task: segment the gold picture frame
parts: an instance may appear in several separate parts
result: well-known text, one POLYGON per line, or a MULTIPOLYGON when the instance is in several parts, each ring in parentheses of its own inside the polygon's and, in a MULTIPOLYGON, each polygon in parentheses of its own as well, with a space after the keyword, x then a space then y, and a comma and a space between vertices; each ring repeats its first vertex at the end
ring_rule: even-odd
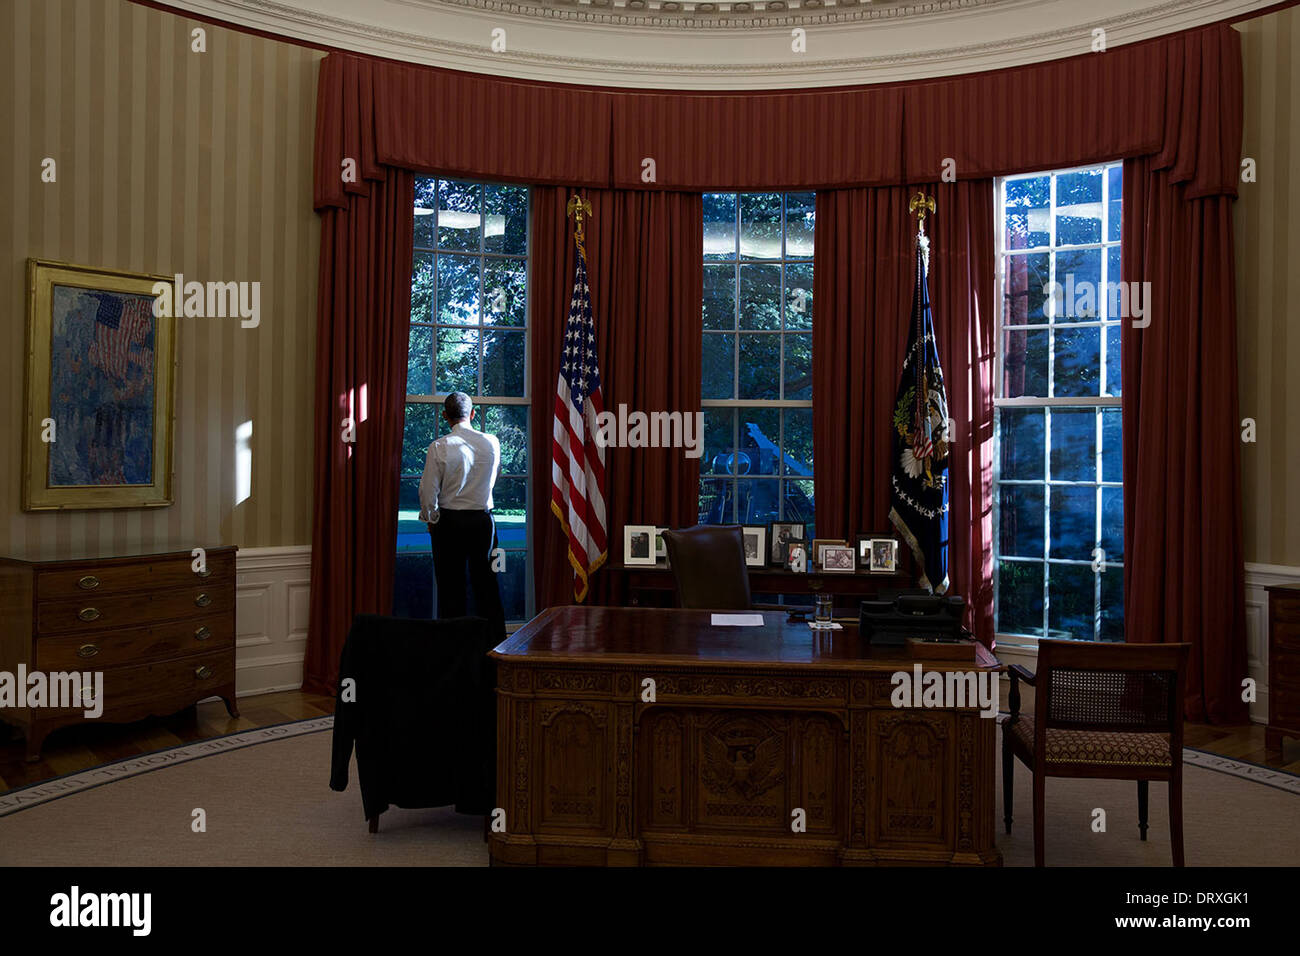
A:
POLYGON ((22 508, 27 511, 164 507, 173 504, 173 458, 176 319, 152 314, 156 282, 171 285, 172 279, 32 258, 28 260, 28 310, 22 489, 22 508))

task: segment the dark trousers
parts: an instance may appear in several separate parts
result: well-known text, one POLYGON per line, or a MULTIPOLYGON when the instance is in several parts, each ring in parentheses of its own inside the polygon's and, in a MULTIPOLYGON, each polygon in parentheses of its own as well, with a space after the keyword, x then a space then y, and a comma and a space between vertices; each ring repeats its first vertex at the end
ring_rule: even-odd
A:
POLYGON ((492 569, 492 552, 496 545, 495 522, 490 512, 442 509, 438 522, 431 526, 432 553, 437 590, 437 619, 459 618, 471 614, 487 619, 503 641, 505 636, 504 612, 496 574, 492 569))

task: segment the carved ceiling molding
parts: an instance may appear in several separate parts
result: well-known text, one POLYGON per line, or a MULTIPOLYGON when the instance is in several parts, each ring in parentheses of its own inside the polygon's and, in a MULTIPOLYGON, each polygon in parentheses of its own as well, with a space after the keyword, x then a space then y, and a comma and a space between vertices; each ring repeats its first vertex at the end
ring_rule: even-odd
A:
MULTIPOLYGON (((1273 0, 1160 0, 1142 4, 1127 13, 1072 22, 1054 30, 1021 34, 1007 33, 997 40, 856 56, 804 57, 756 62, 713 58, 702 63, 633 58, 617 59, 514 47, 507 52, 492 53, 488 45, 489 27, 505 24, 516 37, 531 24, 549 24, 551 45, 560 20, 573 29, 589 26, 588 42, 642 36, 661 42, 669 33, 702 35, 697 24, 684 20, 644 25, 622 25, 575 10, 573 18, 558 16, 571 11, 545 8, 555 14, 520 15, 510 8, 523 6, 516 0, 391 0, 390 6, 406 7, 430 17, 444 11, 473 20, 484 41, 470 42, 447 34, 435 35, 339 17, 308 6, 311 0, 164 0, 172 9, 313 44, 405 61, 515 78, 626 88, 735 89, 792 88, 879 83, 973 72, 1021 65, 1087 52, 1094 28, 1105 28, 1109 46, 1117 46, 1242 15, 1270 6, 1273 0)), ((1015 10, 1051 0, 937 0, 875 10, 881 16, 861 21, 820 21, 809 15, 765 24, 769 28, 794 26, 840 28, 842 35, 861 30, 865 40, 873 27, 868 21, 912 19, 917 38, 939 19, 957 36, 964 11, 987 14, 1015 10)), ((759 42, 746 26, 732 25, 726 40, 710 29, 725 49, 739 50, 759 42)), ((1085 17, 1084 4, 1071 5, 1085 17)))

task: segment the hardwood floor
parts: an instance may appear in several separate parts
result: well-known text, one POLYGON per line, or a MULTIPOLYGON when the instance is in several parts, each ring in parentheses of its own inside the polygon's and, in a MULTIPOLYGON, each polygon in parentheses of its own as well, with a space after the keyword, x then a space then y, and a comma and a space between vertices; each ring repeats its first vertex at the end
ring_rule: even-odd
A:
POLYGON ((88 724, 56 730, 46 739, 41 761, 27 763, 21 733, 0 721, 0 793, 55 777, 133 756, 200 740, 285 722, 333 714, 334 698, 298 691, 287 691, 239 699, 240 718, 230 718, 220 700, 204 702, 165 718, 152 718, 130 724, 88 724))
MULTIPOLYGON (((171 716, 122 725, 90 724, 58 730, 47 738, 41 761, 27 763, 20 733, 0 722, 0 793, 55 777, 136 755, 230 733, 334 713, 334 698, 297 691, 287 691, 239 699, 241 718, 229 718, 221 701, 205 702, 171 716)), ((1222 727, 1190 723, 1186 725, 1186 746, 1300 775, 1300 742, 1286 738, 1283 755, 1266 753, 1262 725, 1222 727)))

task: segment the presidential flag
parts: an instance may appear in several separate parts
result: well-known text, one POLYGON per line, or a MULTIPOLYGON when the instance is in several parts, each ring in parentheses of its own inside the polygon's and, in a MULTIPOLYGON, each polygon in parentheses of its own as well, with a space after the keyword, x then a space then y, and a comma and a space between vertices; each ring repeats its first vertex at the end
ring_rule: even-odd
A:
POLYGON ((579 241, 574 284, 558 378, 553 427, 551 508, 561 523, 568 538, 568 558, 574 573, 574 598, 582 602, 588 593, 590 576, 607 558, 604 448, 594 440, 597 417, 603 409, 594 327, 583 244, 579 241))
POLYGON ((921 571, 920 585, 940 595, 948 590, 948 555, 950 424, 942 371, 938 356, 927 284, 928 241, 922 233, 917 241, 915 282, 909 336, 893 416, 893 458, 890 520, 911 550, 921 571))

